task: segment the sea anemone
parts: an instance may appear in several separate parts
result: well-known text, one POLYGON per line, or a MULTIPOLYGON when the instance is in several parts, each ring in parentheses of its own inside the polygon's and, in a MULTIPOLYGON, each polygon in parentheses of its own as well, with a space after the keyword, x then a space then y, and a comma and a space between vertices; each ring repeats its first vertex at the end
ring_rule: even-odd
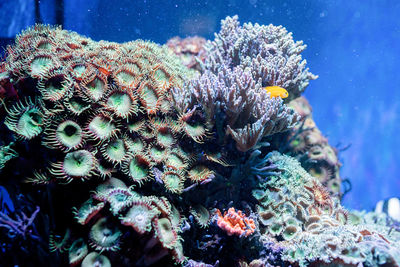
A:
POLYGON ((168 153, 167 149, 157 145, 153 145, 147 149, 150 158, 157 164, 158 164, 164 161, 165 160, 168 153))
POLYGON ((171 216, 172 210, 172 206, 168 199, 162 196, 160 197, 151 196, 147 197, 147 200, 161 212, 162 216, 168 217, 171 216))
POLYGON ((189 170, 188 175, 189 179, 194 182, 199 182, 203 181, 212 177, 215 173, 203 165, 198 165, 196 166, 195 166, 189 170))
POLYGON ((203 143, 205 138, 206 138, 210 135, 209 134, 208 130, 203 126, 203 124, 195 120, 191 119, 192 115, 192 112, 187 113, 189 114, 185 114, 181 115, 179 120, 182 127, 187 136, 188 136, 198 143, 203 143))
POLYGON ((199 225, 203 228, 208 226, 211 218, 210 212, 203 206, 199 204, 191 208, 190 212, 193 216, 199 225))
POLYGON ((73 242, 69 249, 69 255, 68 253, 69 258, 69 262, 70 266, 76 266, 80 263, 81 263, 88 253, 88 249, 87 245, 83 239, 84 238, 79 238, 73 242))
POLYGON ((79 179, 83 180, 88 179, 95 174, 96 167, 97 165, 97 161, 94 155, 90 152, 86 150, 78 150, 76 151, 70 152, 66 154, 64 160, 61 162, 56 163, 52 163, 52 168, 50 169, 50 173, 58 178, 67 180, 66 182, 68 183, 75 179, 79 179))
POLYGON ((88 102, 97 102, 103 98, 107 93, 108 89, 107 79, 101 75, 94 75, 94 76, 84 80, 81 82, 82 87, 80 91, 80 94, 83 99, 88 102))
POLYGON ((142 139, 138 137, 132 140, 131 138, 127 137, 125 137, 125 142, 128 148, 129 152, 130 152, 133 154, 141 154, 144 150, 146 146, 146 145, 142 139))
POLYGON ((18 138, 23 139, 31 139, 37 136, 42 132, 46 119, 43 112, 41 108, 41 104, 37 104, 33 102, 30 98, 26 98, 25 101, 20 101, 15 104, 9 111, 4 123, 10 130, 16 133, 18 138))
POLYGON ((69 75, 64 72, 63 70, 59 69, 51 69, 53 70, 46 71, 42 78, 38 81, 37 87, 42 96, 43 99, 55 102, 60 100, 64 97, 71 93, 72 85, 72 80, 69 75))
POLYGON ((75 115, 80 115, 86 111, 90 109, 91 106, 90 103, 85 102, 81 97, 75 96, 66 101, 65 104, 66 108, 75 115))
POLYGON ((159 64, 155 66, 152 73, 151 74, 151 78, 156 84, 158 88, 162 88, 163 91, 165 91, 170 88, 173 85, 172 80, 173 82, 173 78, 169 73, 173 72, 170 70, 167 69, 169 68, 165 65, 159 64))
POLYGON ((101 142, 106 140, 114 136, 116 136, 116 133, 120 130, 116 127, 118 126, 113 122, 112 117, 108 114, 104 112, 99 112, 98 114, 94 116, 90 119, 86 129, 88 133, 93 139, 101 141, 101 142))
POLYGON ((131 178, 132 181, 137 183, 142 184, 150 178, 151 178, 153 174, 152 174, 151 170, 152 166, 152 163, 149 157, 145 155, 139 154, 135 154, 129 153, 128 159, 124 161, 122 165, 122 171, 131 178))
POLYGON ((86 256, 82 262, 81 267, 111 267, 111 263, 109 259, 104 255, 102 255, 96 252, 91 252, 86 256))
POLYGON ((178 236, 176 230, 173 228, 171 223, 169 219, 165 218, 155 218, 153 221, 153 226, 155 230, 155 234, 161 243, 163 247, 170 249, 173 249, 176 244, 178 240, 178 236))
POLYGON ((78 223, 85 225, 100 212, 103 208, 105 204, 103 202, 95 203, 95 201, 91 198, 90 198, 82 204, 79 209, 75 208, 74 206, 73 211, 74 216, 78 223))
POLYGON ((54 68, 59 67, 59 65, 51 54, 45 53, 36 53, 36 54, 32 56, 29 60, 28 67, 30 75, 35 78, 42 78, 45 72, 50 69, 54 68))
POLYGON ((146 125, 146 121, 144 118, 136 117, 132 117, 128 119, 127 124, 127 128, 129 132, 133 133, 137 133, 142 131, 146 125))
POLYGON ((312 198, 314 201, 312 208, 313 207, 317 213, 318 214, 320 214, 320 209, 324 210, 328 209, 328 212, 332 212, 333 208, 333 203, 328 191, 318 182, 314 180, 313 180, 311 185, 304 185, 304 189, 305 188, 310 192, 311 192, 313 197, 312 198))
POLYGON ((68 67, 68 68, 72 76, 76 81, 80 82, 86 80, 90 80, 90 77, 94 77, 95 71, 93 67, 81 59, 77 59, 72 61, 71 62, 68 67))
POLYGON ((140 100, 142 104, 145 108, 148 114, 156 114, 157 111, 159 107, 159 99, 161 96, 161 94, 159 90, 156 85, 156 84, 149 82, 151 81, 146 81, 141 83, 137 91, 140 100))
POLYGON ((167 167, 176 170, 182 170, 186 168, 187 168, 189 159, 185 152, 179 149, 172 149, 168 154, 165 161, 164 162, 167 167))
POLYGON ((120 91, 113 91, 113 92, 109 94, 108 98, 103 104, 106 109, 112 111, 117 117, 126 118, 138 113, 138 110, 137 97, 132 94, 131 92, 127 91, 128 92, 120 91))
POLYGON ((113 77, 118 86, 125 90, 130 91, 135 91, 139 84, 141 79, 141 75, 140 75, 132 68, 126 67, 128 66, 123 65, 122 67, 117 70, 113 73, 113 77))
POLYGON ((126 214, 119 217, 120 220, 123 225, 130 226, 137 232, 140 234, 151 231, 152 227, 151 223, 154 218, 161 213, 145 201, 136 200, 131 203, 131 206, 126 214))
POLYGON ((60 123, 54 123, 58 126, 55 128, 50 128, 45 130, 45 136, 43 139, 42 143, 46 146, 50 148, 60 149, 64 151, 68 151, 76 149, 81 147, 84 143, 84 138, 85 134, 79 125, 75 122, 71 120, 65 120, 60 123))
POLYGON ((131 206, 134 198, 134 194, 133 194, 128 190, 124 188, 113 188, 115 189, 110 189, 107 193, 105 199, 110 205, 110 209, 114 216, 115 215, 116 215, 126 208, 131 206))
POLYGON ((125 158, 127 156, 128 148, 125 142, 125 138, 113 138, 109 140, 108 140, 101 146, 100 150, 104 158, 108 161, 114 164, 121 163, 125 158))
POLYGON ((174 134, 170 128, 166 126, 159 126, 161 127, 156 127, 156 138, 157 142, 160 146, 168 148, 173 146, 176 141, 174 134))
POLYGON ((97 250, 104 251, 115 251, 119 249, 120 243, 120 238, 122 234, 118 227, 109 219, 104 217, 101 218, 91 227, 89 235, 90 241, 89 243, 91 247, 97 250))
POLYGON ((162 181, 164 182, 165 188, 169 191, 173 193, 179 194, 183 191, 184 181, 185 178, 184 177, 179 171, 174 171, 170 170, 172 171, 164 171, 164 172, 161 177, 162 181))

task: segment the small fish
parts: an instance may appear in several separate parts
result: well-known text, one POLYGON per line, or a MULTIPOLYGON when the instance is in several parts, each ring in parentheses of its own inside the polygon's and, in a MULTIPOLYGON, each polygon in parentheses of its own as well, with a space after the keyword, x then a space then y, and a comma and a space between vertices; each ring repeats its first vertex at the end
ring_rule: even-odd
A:
POLYGON ((287 90, 281 87, 277 86, 269 86, 262 88, 264 89, 269 93, 271 98, 276 97, 287 98, 289 94, 287 90))

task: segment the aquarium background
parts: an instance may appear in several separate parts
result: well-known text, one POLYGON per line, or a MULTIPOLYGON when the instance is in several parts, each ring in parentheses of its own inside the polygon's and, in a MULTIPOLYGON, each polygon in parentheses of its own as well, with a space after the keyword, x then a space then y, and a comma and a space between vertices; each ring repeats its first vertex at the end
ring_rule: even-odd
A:
POLYGON ((313 1, 283 0, 262 1, 258 0, 240 1, 236 0, 224 1, 137 1, 121 0, 117 1, 101 0, 82 1, 78 0, 58 1, 43 0, 39 1, 28 0, 10 1, 0 0, 0 39, 3 47, 13 39, 17 33, 38 21, 51 24, 62 23, 65 29, 72 30, 96 40, 105 40, 121 42, 142 38, 163 44, 170 38, 177 35, 183 37, 197 35, 213 40, 213 33, 219 31, 220 21, 228 15, 238 15, 241 22, 282 25, 292 32, 295 40, 302 40, 309 46, 303 54, 311 71, 320 77, 315 81, 311 81, 305 93, 313 108, 313 115, 318 127, 329 139, 330 144, 343 151, 339 155, 343 166, 341 170, 342 177, 349 178, 353 186, 352 190, 345 196, 343 204, 348 208, 371 209, 378 200, 394 196, 400 196, 400 117, 400 77, 399 72, 400 52, 400 2, 395 0, 380 1, 364 0, 313 1), (35 11, 35 4, 41 8, 35 11))

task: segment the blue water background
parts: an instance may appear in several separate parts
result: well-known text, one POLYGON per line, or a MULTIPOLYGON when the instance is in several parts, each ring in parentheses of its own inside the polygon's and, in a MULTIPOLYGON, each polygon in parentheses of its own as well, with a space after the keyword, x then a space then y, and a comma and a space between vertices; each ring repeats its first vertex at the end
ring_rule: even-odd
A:
MULTIPOLYGON (((309 46, 303 54, 312 72, 320 76, 318 80, 311 82, 305 94, 312 105, 314 118, 318 126, 329 139, 331 145, 342 147, 351 144, 350 148, 340 154, 340 158, 343 163, 342 176, 350 179, 354 189, 346 196, 344 203, 347 207, 371 209, 379 199, 400 195, 400 26, 400 0, 348 0, 328 1, 318 0, 308 1, 290 0, 286 1, 278 0, 265 1, 255 0, 203 1, 142 1, 120 0, 116 1, 102 0, 68 0, 64 2, 65 14, 64 28, 86 35, 96 40, 105 40, 122 42, 140 38, 164 43, 170 38, 177 35, 183 37, 197 34, 212 40, 213 33, 219 30, 220 20, 229 15, 238 14, 241 22, 282 25, 292 32, 295 40, 303 40, 309 46)), ((27 26, 34 23, 34 1, 30 0, 2 1, 0 5, 0 37, 12 37, 27 26)), ((45 23, 54 23, 55 19, 53 1, 41 0, 41 15, 45 23)))

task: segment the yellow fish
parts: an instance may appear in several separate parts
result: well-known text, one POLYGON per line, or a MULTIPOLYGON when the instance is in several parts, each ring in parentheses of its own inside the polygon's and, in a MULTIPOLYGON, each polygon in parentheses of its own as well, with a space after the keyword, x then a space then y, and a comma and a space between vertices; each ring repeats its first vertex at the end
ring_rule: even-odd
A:
POLYGON ((271 98, 276 97, 287 98, 289 94, 287 90, 281 87, 277 86, 269 86, 262 88, 264 89, 269 93, 271 98))

